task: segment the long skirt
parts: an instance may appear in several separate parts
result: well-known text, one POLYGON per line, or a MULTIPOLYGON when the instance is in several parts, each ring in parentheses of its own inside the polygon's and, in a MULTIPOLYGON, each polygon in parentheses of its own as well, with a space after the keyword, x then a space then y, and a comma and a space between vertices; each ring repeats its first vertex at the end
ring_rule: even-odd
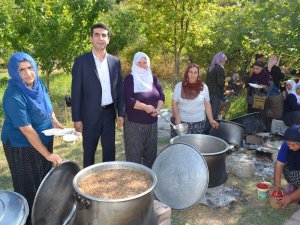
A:
POLYGON ((290 183, 297 187, 300 187, 300 171, 298 170, 290 170, 286 167, 288 166, 284 166, 283 170, 283 174, 288 183, 290 183))
POLYGON ((137 163, 142 164, 150 168, 151 168, 156 158, 157 154, 157 122, 150 124, 143 124, 132 122, 125 117, 124 126, 124 135, 125 151, 126 161, 134 162, 137 163))
MULTIPOLYGON (((6 157, 10 170, 12 177, 14 191, 20 194, 25 197, 29 205, 30 213, 31 211, 32 207, 35 196, 40 184, 45 176, 50 170, 52 166, 52 163, 44 158, 35 148, 29 146, 27 147, 12 147, 9 141, 2 145, 3 146, 6 157)), ((49 152, 53 153, 53 142, 49 142, 46 146, 49 152)), ((29 214, 27 224, 30 224, 30 219, 31 215, 29 214)))

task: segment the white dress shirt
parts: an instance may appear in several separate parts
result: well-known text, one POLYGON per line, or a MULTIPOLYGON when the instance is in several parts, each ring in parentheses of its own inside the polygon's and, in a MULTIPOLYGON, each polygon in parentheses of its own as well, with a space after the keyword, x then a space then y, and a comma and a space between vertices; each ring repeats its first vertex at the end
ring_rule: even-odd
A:
POLYGON ((110 78, 107 60, 107 54, 105 54, 105 56, 103 60, 101 61, 93 52, 94 59, 96 64, 97 74, 98 72, 98 77, 100 81, 102 89, 102 95, 101 106, 109 105, 109 104, 113 103, 113 101, 111 93, 111 89, 110 78))

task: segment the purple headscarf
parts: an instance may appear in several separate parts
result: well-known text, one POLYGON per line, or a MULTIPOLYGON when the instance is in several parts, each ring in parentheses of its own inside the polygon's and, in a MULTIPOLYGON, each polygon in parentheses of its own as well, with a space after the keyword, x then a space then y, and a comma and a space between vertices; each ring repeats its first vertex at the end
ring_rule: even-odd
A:
POLYGON ((226 62, 227 58, 227 57, 224 53, 220 52, 218 52, 213 58, 210 64, 209 73, 212 70, 215 65, 216 64, 220 64, 224 62, 226 62))

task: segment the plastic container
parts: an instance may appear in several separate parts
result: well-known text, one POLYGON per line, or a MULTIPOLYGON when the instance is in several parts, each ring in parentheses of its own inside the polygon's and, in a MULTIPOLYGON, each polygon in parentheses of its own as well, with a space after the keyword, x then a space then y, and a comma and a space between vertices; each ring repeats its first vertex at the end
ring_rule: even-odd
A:
POLYGON ((268 196, 268 191, 271 185, 270 183, 266 182, 260 182, 262 183, 258 183, 256 186, 257 193, 257 197, 260 199, 266 199, 268 196))
POLYGON ((277 192, 274 191, 270 193, 270 195, 269 202, 271 207, 274 208, 281 208, 281 206, 277 201, 284 196, 284 195, 283 191, 277 192))

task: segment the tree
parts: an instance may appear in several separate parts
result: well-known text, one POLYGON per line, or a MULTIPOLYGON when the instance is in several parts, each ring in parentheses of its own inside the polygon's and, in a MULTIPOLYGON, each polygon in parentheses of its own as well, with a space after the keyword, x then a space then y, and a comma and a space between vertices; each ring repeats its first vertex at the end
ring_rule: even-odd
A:
POLYGON ((130 1, 133 6, 136 10, 136 17, 144 22, 143 31, 148 40, 148 43, 154 48, 158 47, 163 48, 172 53, 175 61, 174 75, 174 83, 178 82, 179 77, 180 63, 182 59, 182 55, 186 47, 187 42, 191 37, 191 33, 193 29, 196 29, 199 16, 206 6, 208 1, 198 0, 171 0, 167 1, 159 0, 151 0, 151 3, 147 0, 143 0, 138 3, 135 1, 130 1))
POLYGON ((49 89, 49 76, 54 70, 63 68, 68 70, 71 66, 72 61, 78 54, 86 49, 88 38, 89 30, 99 12, 108 8, 108 1, 97 1, 91 0, 87 1, 75 0, 61 0, 63 1, 51 0, 47 1, 39 0, 32 1, 24 0, 17 5, 17 11, 14 15, 14 19, 11 24, 12 29, 9 32, 8 39, 15 51, 24 51, 30 53, 39 63, 42 70, 46 72, 47 78, 47 86, 49 89))

